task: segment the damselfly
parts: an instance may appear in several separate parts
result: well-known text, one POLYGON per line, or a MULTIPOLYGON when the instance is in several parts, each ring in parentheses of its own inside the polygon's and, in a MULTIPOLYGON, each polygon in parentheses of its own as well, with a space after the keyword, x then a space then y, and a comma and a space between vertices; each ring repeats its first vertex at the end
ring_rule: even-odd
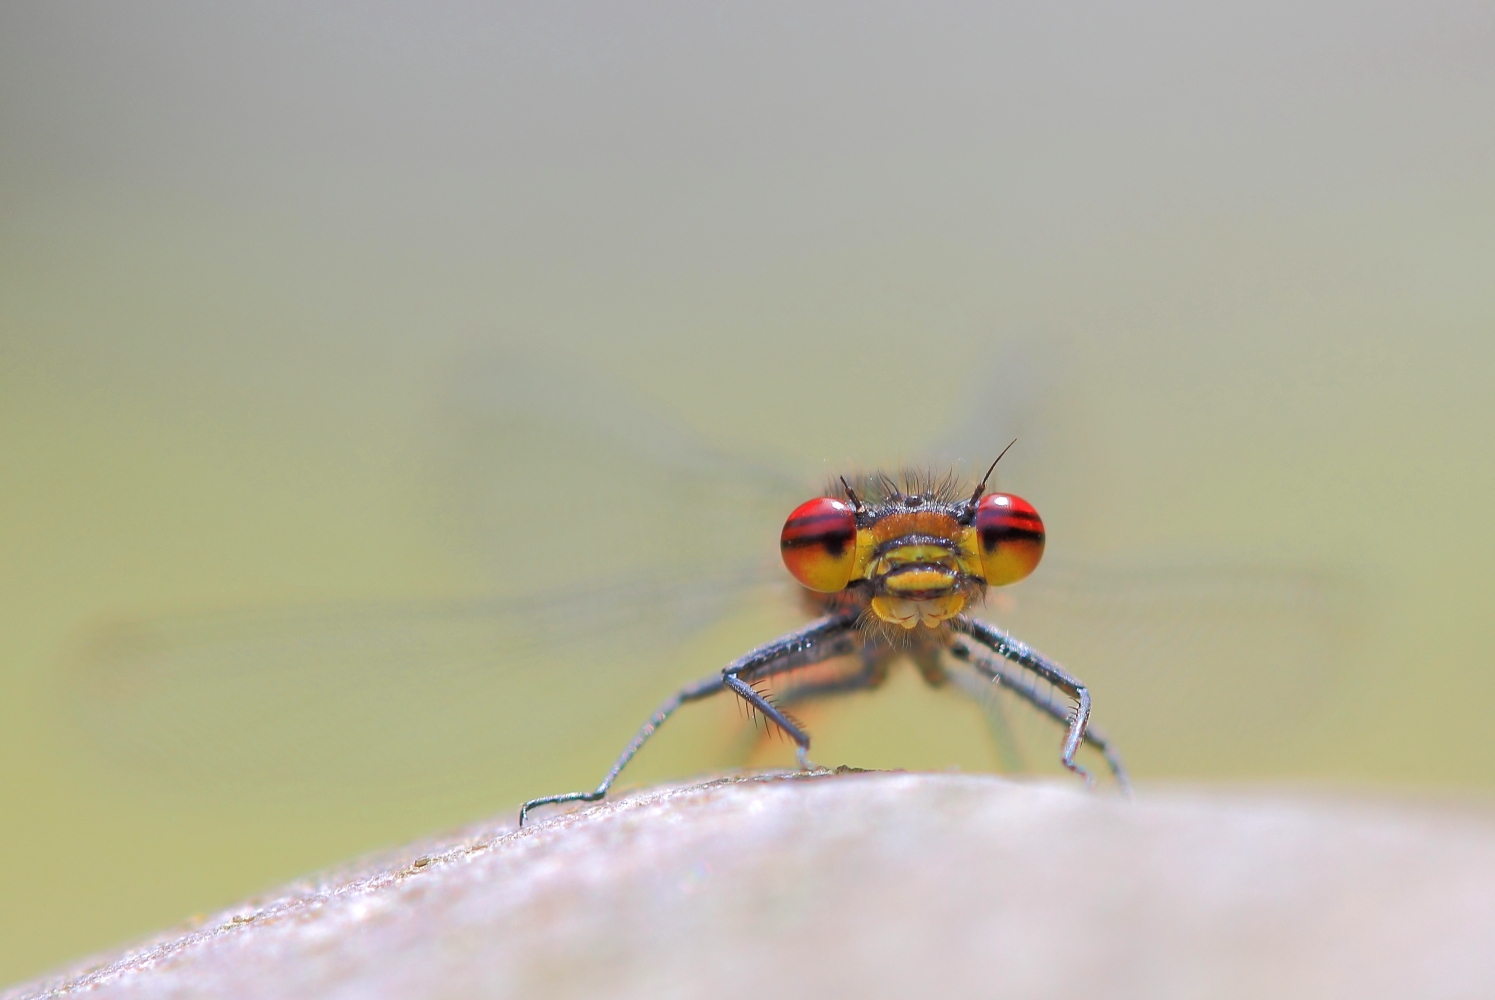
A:
MULTIPOLYGON (((228 808, 262 811, 283 801, 341 818, 374 809, 402 819, 423 808, 434 822, 454 822, 550 782, 574 782, 579 747, 627 742, 633 713, 646 715, 661 691, 733 657, 757 635, 783 633, 799 602, 820 620, 748 656, 734 675, 770 729, 805 737, 794 712, 846 713, 815 721, 825 764, 871 762, 829 747, 864 716, 852 700, 819 696, 877 686, 895 662, 910 659, 924 678, 979 702, 997 740, 946 744, 911 764, 1030 771, 1108 754, 1110 745, 1089 727, 1077 682, 979 621, 987 617, 1077 671, 1102 698, 1107 724, 1125 734, 1130 765, 1151 774, 1248 774, 1291 766, 1289 735, 1309 731, 1346 651, 1334 580, 1314 569, 1211 557, 1080 559, 1070 531, 1043 551, 1036 515, 1013 496, 927 475, 849 475, 785 521, 805 495, 803 475, 709 446, 579 364, 479 354, 441 385, 420 432, 420 495, 433 551, 464 571, 468 597, 309 602, 125 618, 91 631, 67 662, 65 704, 122 789, 158 776, 172 796, 222 796, 228 808), (780 535, 797 585, 771 553, 780 535), (1042 568, 1018 587, 1001 587, 1031 570, 1043 552, 1042 568)), ((964 438, 925 450, 941 469, 969 469, 966 459, 1017 429, 1012 415, 979 400, 964 438)), ((1058 496, 1043 435, 1027 435, 999 469, 1046 497, 1058 496)), ((721 730, 685 726, 699 759, 740 762, 743 732, 723 718, 721 730)), ((670 701, 737 689, 719 671, 670 701)), ((893 735, 912 754, 923 730, 893 735)), ((1022 388, 992 382, 1005 400, 1022 388)), ((1074 524, 1074 508, 1050 522, 1074 524)))
POLYGON ((810 770, 810 735, 789 710, 795 703, 882 686, 895 659, 908 658, 932 687, 951 683, 981 697, 952 660, 974 669, 978 684, 997 682, 1065 727, 1059 757, 1064 767, 1090 781, 1090 775, 1073 759, 1084 742, 1102 752, 1118 786, 1128 787, 1119 756, 1106 738, 1090 726, 1091 699, 1087 688, 1060 665, 997 628, 964 612, 980 603, 988 588, 1017 583, 1037 568, 1045 545, 1045 530, 1037 511, 1019 496, 985 490, 1001 455, 967 494, 953 477, 906 471, 895 478, 881 472, 839 481, 840 493, 811 500, 792 510, 780 534, 782 561, 819 614, 812 622, 746 653, 718 672, 679 689, 649 717, 595 789, 529 800, 520 810, 520 825, 535 806, 601 799, 643 744, 681 705, 729 691, 794 741, 800 766, 810 770), (761 686, 771 678, 844 657, 850 668, 795 684, 774 697, 761 686), (1037 682, 1056 688, 1074 701, 1069 710, 1060 706, 1037 682))

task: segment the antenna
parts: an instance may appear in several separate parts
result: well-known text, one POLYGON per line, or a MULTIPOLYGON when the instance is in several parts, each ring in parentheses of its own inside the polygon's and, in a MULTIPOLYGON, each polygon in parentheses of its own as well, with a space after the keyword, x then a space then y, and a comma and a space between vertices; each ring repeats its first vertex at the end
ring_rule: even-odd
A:
POLYGON ((861 501, 847 482, 844 476, 839 477, 848 498, 852 505, 854 511, 860 512, 861 507, 861 501))
POLYGON ((1002 451, 993 462, 980 482, 975 488, 969 502, 973 506, 978 503, 985 490, 988 481, 996 466, 1018 439, 1014 438, 1002 451))

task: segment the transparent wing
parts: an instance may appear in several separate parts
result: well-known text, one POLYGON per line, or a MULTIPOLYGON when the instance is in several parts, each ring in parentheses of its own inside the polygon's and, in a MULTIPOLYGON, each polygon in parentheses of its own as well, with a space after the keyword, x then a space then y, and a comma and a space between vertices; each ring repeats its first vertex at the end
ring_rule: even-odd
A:
POLYGON ((84 638, 63 676, 71 714, 110 763, 194 792, 360 801, 374 788, 382 798, 484 794, 495 773, 532 769, 543 784, 544 764, 578 742, 578 734, 616 733, 618 741, 675 683, 723 663, 739 650, 700 637, 744 605, 744 592, 778 579, 773 542, 785 512, 802 498, 788 479, 722 456, 575 365, 504 352, 477 354, 442 389, 429 426, 426 477, 431 519, 448 544, 479 568, 487 592, 472 601, 302 604, 111 623, 84 638), (680 657, 685 643, 694 643, 689 663, 680 657))
MULTIPOLYGON (((1130 768, 1140 774, 1248 774, 1292 768, 1293 757, 1314 739, 1314 726, 1341 685, 1350 683, 1363 603, 1351 576, 1304 569, 1222 563, 1137 568, 1045 562, 1029 581, 989 594, 986 607, 974 612, 1057 660, 1089 686, 1095 701, 1094 722, 1117 744, 1130 768)), ((993 711, 1006 729, 1003 744, 1017 748, 1024 765, 1045 767, 1056 739, 1052 728, 1006 693, 992 690, 993 711)))
POLYGON ((442 530, 451 532, 451 542, 484 563, 495 591, 512 592, 672 567, 676 573, 763 559, 766 545, 769 554, 785 513, 802 500, 805 484, 779 471, 720 453, 575 361, 490 350, 473 356, 444 386, 429 438, 429 481, 442 530))
POLYGON ((489 785, 494 772, 561 753, 578 735, 611 725, 619 704, 638 709, 693 666, 678 663, 680 645, 716 623, 756 574, 738 578, 628 580, 628 585, 517 599, 305 606, 125 621, 97 630, 72 662, 68 677, 78 720, 114 763, 207 792, 301 797, 330 792, 354 801, 377 789, 382 799, 458 795, 489 785), (637 615, 637 600, 649 602, 650 615, 637 615))

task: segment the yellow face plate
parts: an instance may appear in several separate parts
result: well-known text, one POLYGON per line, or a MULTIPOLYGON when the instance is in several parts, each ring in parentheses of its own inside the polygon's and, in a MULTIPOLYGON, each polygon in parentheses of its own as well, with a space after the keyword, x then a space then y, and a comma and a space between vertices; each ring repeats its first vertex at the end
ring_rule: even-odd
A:
POLYGON ((886 596, 874 597, 871 602, 872 611, 883 621, 911 630, 921 624, 927 627, 934 627, 959 613, 964 606, 965 598, 961 593, 953 593, 937 599, 916 601, 886 596))
POLYGON ((892 569, 884 578, 884 585, 887 590, 898 596, 911 596, 948 590, 958 582, 958 576, 949 570, 923 567, 902 570, 892 569))
POLYGON ((961 525, 953 517, 938 511, 917 511, 890 515, 856 531, 856 552, 852 579, 881 579, 889 593, 872 598, 871 609, 881 620, 909 629, 921 624, 931 628, 961 612, 965 604, 965 595, 957 589, 964 579, 984 580, 979 542, 975 528, 961 525), (886 546, 908 536, 923 536, 944 539, 954 544, 953 549, 930 543, 886 546))

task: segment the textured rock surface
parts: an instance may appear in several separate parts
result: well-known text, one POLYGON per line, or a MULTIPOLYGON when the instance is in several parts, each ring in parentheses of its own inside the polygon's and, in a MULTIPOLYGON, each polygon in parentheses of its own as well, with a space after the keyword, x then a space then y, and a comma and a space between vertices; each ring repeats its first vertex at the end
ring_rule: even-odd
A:
POLYGON ((239 998, 596 997, 926 996, 938 992, 1005 997, 1495 997, 1495 826, 1482 817, 1396 807, 1144 793, 1129 802, 1055 785, 1023 784, 980 776, 863 773, 812 777, 760 776, 650 791, 514 831, 511 824, 479 828, 333 872, 53 980, 17 988, 6 997, 87 993, 92 999, 227 996, 239 998))

